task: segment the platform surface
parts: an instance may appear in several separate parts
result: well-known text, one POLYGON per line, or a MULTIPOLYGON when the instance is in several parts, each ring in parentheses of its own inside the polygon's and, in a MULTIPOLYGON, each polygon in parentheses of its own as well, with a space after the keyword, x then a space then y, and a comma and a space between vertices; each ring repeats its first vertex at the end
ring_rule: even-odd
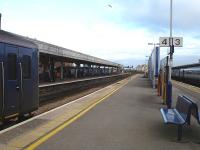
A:
MULTIPOLYGON (((33 119, 22 125, 9 130, 6 132, 0 133, 0 149, 20 149, 55 150, 62 150, 66 149, 71 150, 161 150, 175 149, 188 150, 199 150, 200 146, 200 127, 195 120, 192 120, 192 124, 188 127, 184 127, 183 132, 183 139, 181 143, 176 142, 177 127, 172 125, 164 125, 159 109, 166 106, 161 104, 161 97, 158 97, 155 89, 152 89, 149 80, 140 76, 135 76, 133 77, 119 82, 105 88, 89 96, 51 112, 33 119), (84 112, 81 116, 74 115, 81 112, 80 111, 84 112), (91 106, 88 110, 86 109, 91 106)), ((185 93, 175 87, 174 88, 173 99, 175 99, 179 92, 185 93)))
MULTIPOLYGON (((196 150, 200 148, 200 135, 199 137, 200 130, 200 126, 194 123, 189 127, 184 128, 183 133, 183 143, 176 143, 176 135, 177 131, 176 126, 164 126, 162 118, 159 110, 162 106, 160 99, 161 98, 156 96, 156 90, 152 89, 148 80, 140 77, 139 77, 131 81, 125 86, 106 100, 97 105, 97 106, 73 123, 42 144, 36 149, 41 150, 48 149, 52 150, 56 149, 85 150, 129 150, 140 149, 144 150, 169 149, 196 150)), ((178 94, 174 92, 174 98, 178 94)))

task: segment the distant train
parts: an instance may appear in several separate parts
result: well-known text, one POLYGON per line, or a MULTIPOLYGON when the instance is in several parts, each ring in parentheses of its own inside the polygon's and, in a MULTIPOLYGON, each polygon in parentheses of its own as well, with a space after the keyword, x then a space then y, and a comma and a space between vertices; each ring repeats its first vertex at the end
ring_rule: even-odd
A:
POLYGON ((187 83, 200 87, 200 67, 193 67, 191 68, 179 69, 175 68, 177 69, 172 69, 172 79, 187 83))
POLYGON ((14 117, 19 117, 25 114, 30 113, 38 108, 39 104, 38 89, 38 50, 36 45, 28 40, 14 34, 4 31, 0 30, 0 120, 1 124, 4 120, 14 117))

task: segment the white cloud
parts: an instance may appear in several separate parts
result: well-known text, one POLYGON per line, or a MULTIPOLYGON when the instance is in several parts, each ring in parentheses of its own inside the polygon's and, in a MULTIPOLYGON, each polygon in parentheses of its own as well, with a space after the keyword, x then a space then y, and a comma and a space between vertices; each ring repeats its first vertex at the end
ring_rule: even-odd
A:
POLYGON ((60 21, 58 20, 54 22, 49 21, 39 22, 32 22, 22 21, 18 22, 8 21, 6 28, 8 31, 11 27, 13 32, 48 42, 65 47, 71 49, 76 50, 100 57, 102 56, 108 59, 129 58, 137 56, 146 55, 147 44, 151 39, 151 35, 144 29, 129 29, 123 28, 114 24, 103 22, 101 22, 90 25, 90 28, 85 24, 78 22, 72 22, 60 21), (14 22, 15 26, 11 26, 14 22))
MULTIPOLYGON (((82 2, 58 0, 59 1, 38 1, 23 1, 23 8, 21 8, 21 3, 16 2, 11 5, 12 1, 4 1, 4 5, 2 5, 3 17, 2 28, 9 31, 34 38, 64 47, 82 52, 105 59, 124 62, 128 62, 132 63, 136 62, 144 63, 146 55, 150 55, 152 47, 146 44, 150 42, 155 42, 157 43, 160 36, 169 36, 169 1, 152 0, 134 0, 130 1, 116 0, 100 0, 94 1, 90 0, 82 2), (112 8, 108 7, 107 4, 111 4, 112 8)), ((184 36, 184 47, 175 49, 174 56, 187 57, 185 56, 199 55, 198 51, 200 47, 199 40, 199 29, 200 21, 197 19, 200 14, 200 8, 199 10, 200 1, 196 0, 187 1, 185 0, 176 0, 174 3, 174 29, 173 34, 176 36, 184 36)), ((166 56, 167 49, 162 47, 162 56, 166 56)))

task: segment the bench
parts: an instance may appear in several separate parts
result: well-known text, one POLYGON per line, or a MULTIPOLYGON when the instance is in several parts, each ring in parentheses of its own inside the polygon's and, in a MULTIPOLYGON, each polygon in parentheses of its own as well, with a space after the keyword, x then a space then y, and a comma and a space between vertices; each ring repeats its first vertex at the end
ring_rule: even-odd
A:
POLYGON ((196 102, 190 98, 184 95, 183 96, 183 97, 189 100, 189 102, 190 100, 192 104, 191 115, 195 118, 196 118, 197 121, 200 125, 200 112, 198 110, 198 106, 196 102))
POLYGON ((172 124, 177 125, 178 130, 177 135, 177 140, 180 141, 182 137, 182 127, 184 124, 188 124, 190 123, 190 119, 192 106, 192 102, 188 100, 188 99, 184 97, 179 95, 177 99, 176 107, 172 109, 165 108, 161 108, 160 110, 165 124, 172 124))

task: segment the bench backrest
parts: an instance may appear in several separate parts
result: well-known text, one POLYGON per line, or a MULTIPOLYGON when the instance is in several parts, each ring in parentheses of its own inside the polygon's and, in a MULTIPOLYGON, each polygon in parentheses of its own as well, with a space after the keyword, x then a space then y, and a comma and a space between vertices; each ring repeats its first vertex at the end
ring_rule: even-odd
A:
POLYGON ((184 95, 182 96, 192 102, 192 107, 191 114, 196 118, 199 123, 200 123, 200 119, 199 116, 200 118, 198 110, 198 106, 196 102, 190 98, 184 95))
POLYGON ((177 100, 176 107, 177 110, 180 114, 184 120, 186 120, 187 123, 190 123, 190 119, 192 106, 192 102, 188 100, 188 99, 184 97, 179 95, 177 100))

